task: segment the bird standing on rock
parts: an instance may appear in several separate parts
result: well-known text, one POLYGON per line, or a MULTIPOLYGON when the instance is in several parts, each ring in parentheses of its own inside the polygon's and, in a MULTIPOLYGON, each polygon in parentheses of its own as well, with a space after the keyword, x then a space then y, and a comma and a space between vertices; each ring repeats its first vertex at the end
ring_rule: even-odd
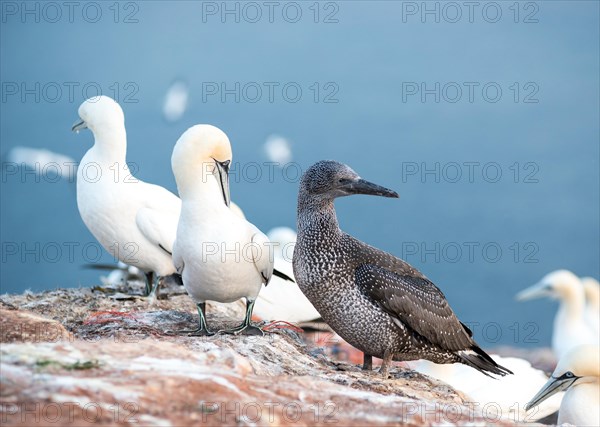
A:
POLYGON ((372 370, 372 357, 383 358, 380 373, 386 377, 391 360, 402 361, 424 359, 437 363, 463 363, 485 374, 491 373, 503 376, 511 372, 498 364, 476 344, 469 329, 457 319, 441 291, 422 274, 403 260, 366 244, 343 232, 339 227, 333 203, 335 198, 355 194, 365 194, 398 198, 398 193, 362 179, 349 166, 333 161, 320 161, 309 168, 301 179, 298 198, 297 221, 298 238, 293 257, 294 275, 300 288, 322 316, 325 322, 347 342, 364 352, 364 369, 372 370))
POLYGON ((146 274, 147 281, 146 294, 155 294, 162 278, 176 273, 171 256, 181 204, 179 198, 161 186, 146 183, 134 177, 126 161, 127 142, 123 111, 117 102, 105 95, 85 100, 79 108, 80 121, 73 126, 73 131, 89 128, 94 134, 94 144, 83 157, 77 170, 77 204, 82 219, 92 234, 114 258, 140 269, 146 274), (155 273, 157 277, 153 287, 155 273))
POLYGON ((263 283, 268 284, 273 274, 273 255, 268 238, 252 224, 236 215, 230 208, 229 169, 232 159, 232 152, 229 139, 223 131, 211 125, 196 125, 187 130, 178 140, 172 154, 172 166, 182 203, 182 207, 173 254, 173 259, 178 272, 182 275, 184 286, 197 305, 200 321, 198 329, 188 332, 192 335, 212 335, 206 324, 205 305, 206 300, 230 303, 242 298, 246 298, 246 317, 241 325, 225 332, 253 335, 262 335, 262 330, 250 324, 253 307, 263 283))

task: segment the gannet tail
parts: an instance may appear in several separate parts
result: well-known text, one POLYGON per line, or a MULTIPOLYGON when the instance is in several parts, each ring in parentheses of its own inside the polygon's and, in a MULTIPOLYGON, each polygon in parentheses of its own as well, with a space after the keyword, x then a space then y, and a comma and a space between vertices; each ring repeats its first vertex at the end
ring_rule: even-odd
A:
POLYGON ((513 374, 513 372, 506 368, 498 364, 486 353, 475 344, 470 350, 461 351, 456 354, 460 358, 461 362, 479 371, 485 375, 494 378, 489 373, 501 376, 504 376, 508 374, 513 374))
POLYGON ((284 273, 283 273, 276 269, 273 270, 273 275, 281 278, 290 282, 295 283, 294 279, 284 273))

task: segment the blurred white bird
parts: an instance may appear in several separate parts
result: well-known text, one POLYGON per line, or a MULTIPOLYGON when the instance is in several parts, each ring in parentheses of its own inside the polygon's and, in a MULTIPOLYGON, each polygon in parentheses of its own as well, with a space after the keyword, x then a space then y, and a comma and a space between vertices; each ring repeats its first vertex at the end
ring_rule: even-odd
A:
POLYGON ((549 399, 540 406, 537 411, 527 414, 525 408, 526 404, 533 393, 546 383, 548 377, 540 370, 533 368, 529 362, 523 359, 511 357, 503 357, 496 355, 490 355, 497 363, 511 370, 515 375, 493 378, 481 375, 474 370, 462 364, 437 364, 424 360, 413 362, 407 362, 412 369, 443 381, 468 396, 473 403, 477 403, 477 408, 481 409, 487 406, 493 405, 501 411, 499 415, 503 418, 518 422, 535 421, 554 413, 558 410, 563 394, 558 394, 549 399))
POLYGON ((589 277, 583 277, 581 279, 584 289, 586 299, 585 316, 587 322, 595 333, 597 337, 600 336, 600 283, 595 278, 589 277))
POLYGON ((75 179, 77 168, 77 164, 75 160, 68 156, 45 149, 40 149, 22 146, 17 146, 10 149, 6 157, 6 161, 17 164, 18 166, 27 167, 34 170, 38 175, 47 174, 53 174, 71 180, 75 179))
POLYGON ((548 382, 538 392, 527 405, 528 410, 543 403, 560 391, 566 391, 560 406, 557 424, 561 425, 566 424, 578 426, 600 426, 600 348, 596 345, 586 345, 573 348, 562 357, 548 382))
POLYGON ((552 340, 552 349, 557 359, 562 358, 571 348, 585 344, 597 344, 598 336, 587 323, 584 313, 585 309, 585 295, 583 286, 580 279, 570 271, 564 270, 557 270, 543 277, 541 281, 517 294, 516 299, 522 301, 543 297, 549 297, 559 300, 559 308, 554 320, 552 340))
MULTIPOLYGON (((263 287, 260 292, 254 308, 255 315, 264 320, 274 320, 295 323, 301 323, 313 321, 321 317, 317 311, 296 284, 278 277, 273 277, 268 287, 263 287)), ((293 278, 293 268, 292 263, 293 251, 297 236, 293 230, 287 227, 278 227, 269 231, 267 235, 274 247, 274 264, 276 269, 293 278)))
POLYGON ((169 88, 165 96, 163 107, 163 114, 166 120, 170 122, 178 121, 183 115, 187 109, 189 93, 188 85, 184 82, 179 80, 173 83, 169 88))
POLYGON ((283 167, 288 163, 292 161, 292 154, 291 145, 287 139, 281 136, 277 135, 270 135, 264 144, 264 150, 266 154, 269 161, 276 163, 279 167, 283 167))

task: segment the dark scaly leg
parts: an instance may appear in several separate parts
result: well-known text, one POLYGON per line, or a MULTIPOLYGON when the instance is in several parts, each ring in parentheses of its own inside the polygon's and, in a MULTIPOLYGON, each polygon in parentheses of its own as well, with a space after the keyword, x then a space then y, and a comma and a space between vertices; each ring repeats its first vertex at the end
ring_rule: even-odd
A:
POLYGON ((364 358, 363 357, 364 362, 362 368, 362 370, 371 371, 372 371, 372 356, 365 353, 363 354, 364 358))
POLYGON ((182 330, 178 333, 182 334, 186 334, 189 336, 210 336, 215 334, 208 329, 205 316, 206 304, 204 303, 197 303, 197 309, 200 319, 198 328, 194 330, 182 330))
POLYGON ((151 293, 153 288, 154 278, 154 273, 155 272, 151 271, 145 274, 146 279, 145 292, 145 296, 150 296, 151 293))
POLYGON ((156 276, 155 278, 155 282, 152 287, 150 294, 148 295, 151 300, 156 299, 158 299, 159 295, 159 288, 164 278, 161 276, 156 276))
POLYGON ((228 333, 232 334, 253 335, 259 335, 261 336, 265 334, 259 327, 252 326, 250 322, 255 301, 246 298, 246 313, 245 318, 242 324, 232 329, 219 331, 220 332, 228 333))
POLYGON ((386 350, 384 354, 383 362, 379 371, 379 372, 384 378, 388 378, 389 366, 390 365, 393 357, 393 352, 388 350, 386 350))

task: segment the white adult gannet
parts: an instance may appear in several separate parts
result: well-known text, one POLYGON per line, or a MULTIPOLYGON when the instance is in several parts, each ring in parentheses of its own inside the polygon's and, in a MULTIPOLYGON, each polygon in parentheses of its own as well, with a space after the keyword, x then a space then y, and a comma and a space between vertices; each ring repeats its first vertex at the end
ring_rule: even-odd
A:
POLYGON ((99 96, 84 101, 79 108, 80 121, 73 126, 73 132, 88 128, 94 133, 94 146, 89 149, 82 159, 77 172, 77 202, 80 215, 90 231, 103 247, 117 259, 125 263, 136 267, 145 272, 148 280, 147 293, 155 292, 161 277, 174 274, 176 270, 171 257, 181 205, 180 199, 171 192, 160 186, 146 183, 133 176, 126 162, 126 150, 127 142, 123 111, 117 102, 106 96, 99 96), (154 272, 158 276, 156 286, 152 286, 154 272))
POLYGON ((515 375, 493 378, 481 375, 474 370, 462 364, 437 364, 424 360, 408 363, 412 369, 443 381, 467 396, 471 402, 476 404, 475 409, 480 409, 492 407, 499 411, 499 417, 516 422, 531 422, 541 419, 558 411, 563 393, 558 393, 543 403, 536 410, 526 414, 525 406, 531 395, 541 388, 547 381, 548 377, 544 372, 533 367, 527 360, 513 357, 503 357, 491 354, 492 359, 497 363, 511 370, 515 375))
POLYGON ((581 281, 583 285, 586 300, 585 315, 586 320, 594 332, 597 339, 599 339, 600 329, 600 283, 595 278, 589 277, 582 277, 581 281))
POLYGON ((543 277, 540 282, 518 293, 516 298, 521 301, 544 297, 550 297, 559 300, 560 305, 554 320, 552 340, 552 349, 557 359, 561 359, 571 348, 580 345, 597 343, 598 339, 588 325, 584 317, 585 303, 585 296, 583 287, 579 278, 568 270, 557 270, 543 277))
POLYGON ((533 398, 527 405, 527 409, 534 407, 559 391, 566 390, 560 406, 557 425, 566 423, 577 426, 600 426, 600 348, 596 345, 585 345, 573 348, 562 357, 548 382, 533 398))
POLYGON ((231 145, 224 131, 210 125, 196 125, 187 130, 178 140, 173 151, 171 162, 182 204, 182 209, 174 247, 173 258, 177 270, 182 276, 185 288, 197 305, 200 321, 198 329, 189 332, 193 335, 205 335, 212 334, 207 327, 205 313, 206 300, 229 303, 242 298, 246 298, 246 315, 242 324, 236 328, 224 332, 251 334, 263 334, 260 329, 250 324, 253 307, 263 283, 268 284, 273 273, 273 258, 271 245, 267 237, 252 224, 236 215, 229 209, 230 199, 228 172, 232 159, 231 145))
MULTIPOLYGON (((310 322, 320 318, 320 315, 296 284, 279 277, 273 277, 269 286, 262 289, 259 294, 254 309, 254 314, 264 320, 278 320, 294 323, 310 322)), ((274 264, 276 269, 293 278, 293 268, 292 263, 293 251, 297 236, 293 229, 286 227, 275 227, 266 234, 274 247, 274 264)))

